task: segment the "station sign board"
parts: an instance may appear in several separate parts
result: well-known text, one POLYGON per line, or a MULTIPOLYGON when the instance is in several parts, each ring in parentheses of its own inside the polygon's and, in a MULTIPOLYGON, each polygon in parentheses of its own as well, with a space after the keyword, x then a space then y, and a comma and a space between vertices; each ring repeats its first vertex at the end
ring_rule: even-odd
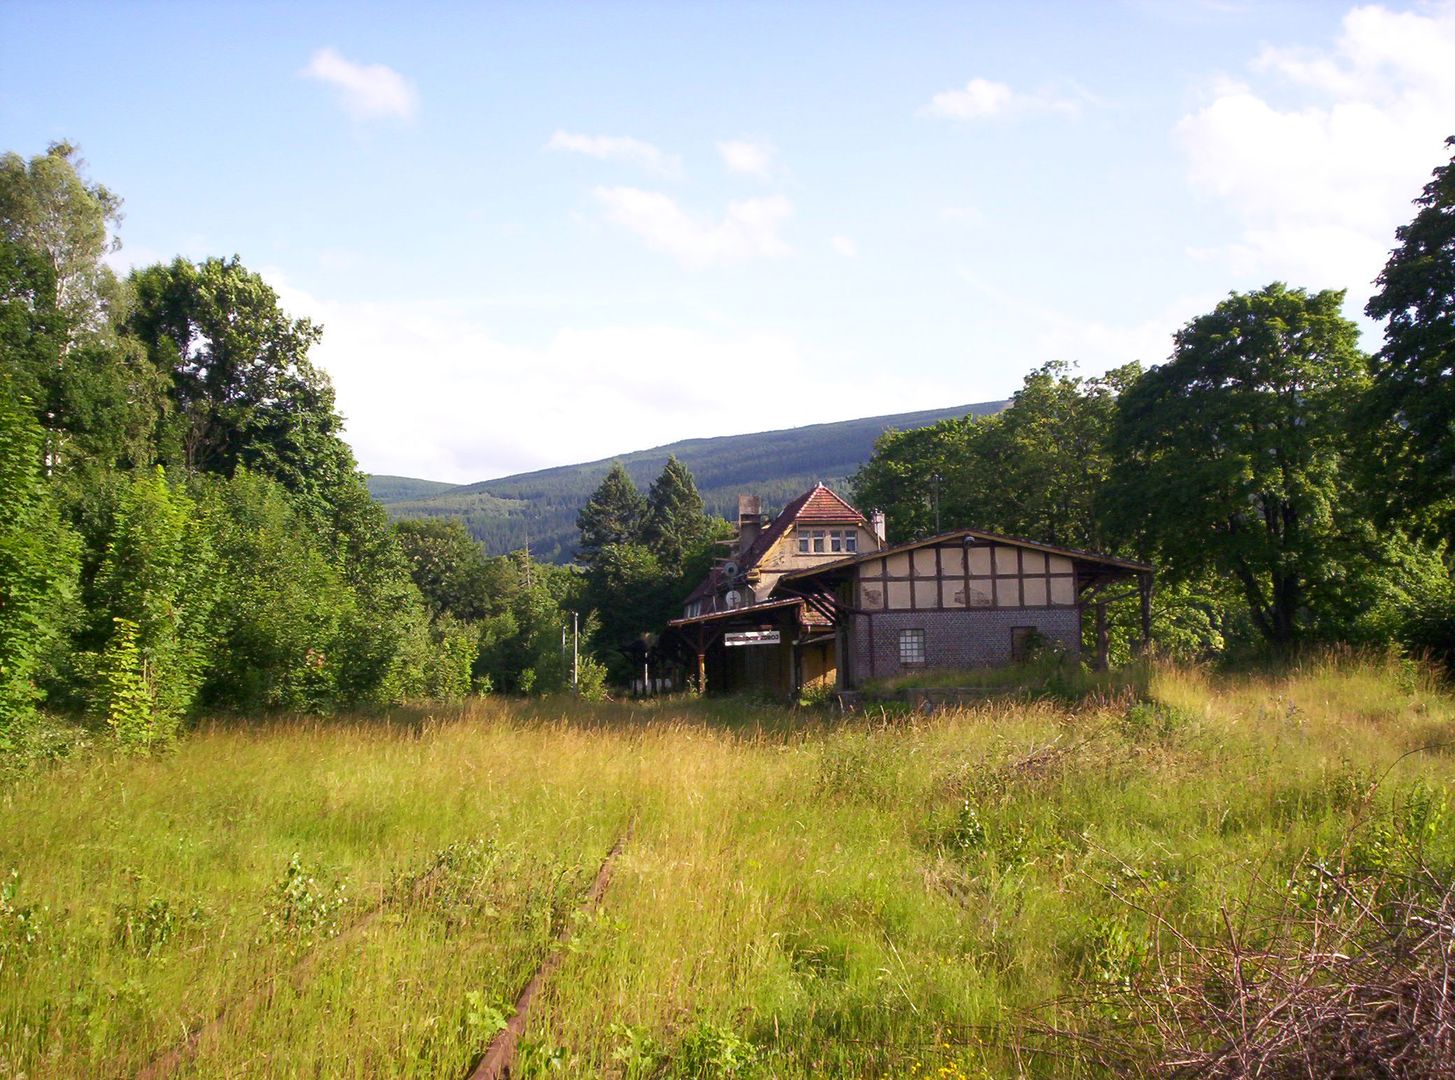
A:
POLYGON ((769 631, 752 631, 730 632, 724 635, 723 642, 724 646, 741 646, 779 644, 781 639, 781 632, 777 630, 769 631))

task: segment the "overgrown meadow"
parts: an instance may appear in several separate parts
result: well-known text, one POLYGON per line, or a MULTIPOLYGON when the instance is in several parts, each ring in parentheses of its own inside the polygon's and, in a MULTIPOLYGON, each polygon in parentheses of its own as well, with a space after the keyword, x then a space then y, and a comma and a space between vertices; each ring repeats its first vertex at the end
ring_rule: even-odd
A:
POLYGON ((849 717, 736 702, 665 700, 642 705, 478 700, 437 713, 205 726, 162 756, 135 757, 95 748, 2 781, 0 807, 0 1076, 460 1076, 468 1075, 565 924, 576 932, 531 1012, 515 1076, 1096 1076, 1110 1073, 1109 1031, 1139 1068, 1153 1069, 1161 1048, 1137 989, 1199 943, 1217 941, 1271 902, 1293 912, 1319 903, 1311 873, 1356 862, 1384 876, 1452 865, 1455 837, 1448 815, 1455 701, 1412 664, 1333 658, 1254 676, 1161 666, 1082 700, 1007 698, 929 716, 878 711, 849 717), (606 852, 626 837, 601 907, 587 916, 578 907, 606 852))

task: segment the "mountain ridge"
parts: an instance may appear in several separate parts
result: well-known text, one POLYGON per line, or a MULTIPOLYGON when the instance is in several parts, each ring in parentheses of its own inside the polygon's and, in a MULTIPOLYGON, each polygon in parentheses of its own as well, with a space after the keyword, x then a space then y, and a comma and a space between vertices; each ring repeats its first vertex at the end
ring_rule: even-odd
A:
POLYGON ((620 461, 643 492, 672 455, 691 469, 708 512, 733 517, 738 493, 761 494, 766 511, 777 507, 817 481, 840 485, 871 456, 874 441, 886 430, 925 427, 945 419, 995 413, 1008 402, 994 401, 741 434, 688 439, 581 463, 559 466, 461 485, 387 475, 368 476, 369 488, 394 518, 458 517, 493 555, 528 546, 535 558, 566 563, 575 555, 576 514, 614 462, 620 461))

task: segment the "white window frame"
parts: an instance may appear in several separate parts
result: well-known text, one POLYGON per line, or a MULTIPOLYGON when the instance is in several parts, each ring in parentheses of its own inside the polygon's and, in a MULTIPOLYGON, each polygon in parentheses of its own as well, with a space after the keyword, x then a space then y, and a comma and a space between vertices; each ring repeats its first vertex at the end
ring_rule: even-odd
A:
POLYGON ((926 631, 922 628, 906 628, 899 631, 898 643, 899 651, 899 660, 901 667, 923 667, 927 664, 926 643, 926 631))

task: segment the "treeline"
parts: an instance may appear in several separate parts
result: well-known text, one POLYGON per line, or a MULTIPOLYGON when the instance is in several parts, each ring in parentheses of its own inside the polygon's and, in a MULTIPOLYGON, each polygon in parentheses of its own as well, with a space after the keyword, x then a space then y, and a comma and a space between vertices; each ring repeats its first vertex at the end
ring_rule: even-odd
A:
MULTIPOLYGON (((119 277, 106 266, 121 200, 85 178, 75 148, 61 143, 28 161, 13 152, 0 157, 0 580, 0 753, 25 746, 39 706, 104 720, 127 745, 161 744, 200 711, 329 710, 387 705, 414 698, 449 698, 493 686, 524 692, 560 689, 571 677, 562 650, 563 608, 580 598, 581 575, 514 557, 489 560, 461 530, 390 526, 343 441, 331 383, 307 358, 322 328, 284 313, 273 290, 236 259, 176 260, 119 277), (439 546, 463 545, 455 577, 440 580, 431 562, 439 546)), ((588 653, 583 671, 586 688, 600 684, 600 669, 588 653)))
POLYGON ((644 498, 621 463, 615 463, 578 515, 578 560, 585 569, 584 602, 598 615, 602 655, 614 680, 623 683, 641 674, 643 664, 660 676, 662 662, 672 662, 674 649, 659 637, 670 619, 679 616, 686 597, 711 568, 722 542, 734 533, 725 519, 708 515, 689 469, 671 456, 644 498))
MULTIPOLYGON (((1455 591, 1451 582, 1451 529, 1455 522, 1455 164, 1454 160, 1436 170, 1397 241, 1365 313, 1386 323, 1384 347, 1371 357, 1360 352, 1357 326, 1342 316, 1343 291, 1308 292, 1279 283, 1228 298, 1178 331, 1169 361, 1145 371, 1135 363, 1089 380, 1056 363, 1032 372, 1005 412, 886 434, 852 483, 859 505, 885 508, 893 541, 964 524, 1066 546, 1116 553, 1153 562, 1159 569, 1153 628, 1160 647, 1176 652, 1281 651, 1309 642, 1388 645, 1455 658, 1455 591)), ((1123 612, 1122 648, 1131 640, 1131 611, 1123 612)))

